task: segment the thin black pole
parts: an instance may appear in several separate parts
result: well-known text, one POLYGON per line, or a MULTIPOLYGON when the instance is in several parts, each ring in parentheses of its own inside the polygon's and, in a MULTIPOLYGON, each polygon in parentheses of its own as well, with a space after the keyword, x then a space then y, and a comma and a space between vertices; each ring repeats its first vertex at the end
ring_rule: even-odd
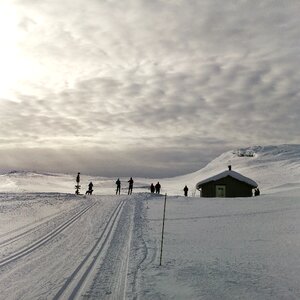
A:
POLYGON ((160 265, 161 267, 162 259, 163 246, 164 230, 165 218, 166 208, 166 204, 167 194, 165 194, 164 204, 163 217, 162 231, 161 244, 160 262, 159 266, 160 265))

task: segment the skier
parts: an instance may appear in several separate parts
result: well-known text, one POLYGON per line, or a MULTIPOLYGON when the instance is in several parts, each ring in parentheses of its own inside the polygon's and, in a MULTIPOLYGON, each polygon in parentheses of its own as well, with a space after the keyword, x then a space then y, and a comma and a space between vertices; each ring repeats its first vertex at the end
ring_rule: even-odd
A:
POLYGON ((91 181, 88 186, 88 191, 87 189, 86 194, 88 194, 92 195, 93 189, 93 184, 91 181))
POLYGON ((184 192, 184 196, 187 197, 188 195, 188 189, 187 185, 186 185, 183 190, 184 192))
POLYGON ((116 182, 117 187, 116 191, 116 195, 119 193, 120 196, 121 182, 119 178, 118 178, 116 182))
POLYGON ((129 183, 128 194, 128 195, 132 194, 133 185, 134 181, 133 182, 132 176, 128 182, 129 183))
POLYGON ((151 193, 154 193, 155 192, 155 188, 153 183, 151 183, 150 188, 151 193))
POLYGON ((160 193, 161 186, 159 182, 157 182, 157 184, 155 186, 155 190, 157 194, 161 194, 160 193))

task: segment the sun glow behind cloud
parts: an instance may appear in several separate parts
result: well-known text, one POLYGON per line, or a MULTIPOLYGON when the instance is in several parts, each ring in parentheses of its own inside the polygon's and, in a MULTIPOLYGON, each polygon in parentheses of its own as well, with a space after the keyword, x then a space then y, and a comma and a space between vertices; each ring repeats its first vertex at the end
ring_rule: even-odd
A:
POLYGON ((45 31, 45 24, 43 16, 29 10, 27 11, 25 6, 9 3, 4 1, 0 3, 0 95, 0 99, 18 102, 22 101, 20 95, 31 95, 39 98, 44 97, 47 91, 62 91, 66 86, 66 81, 70 84, 73 80, 68 80, 71 76, 69 71, 71 66, 60 65, 58 60, 45 53, 46 45, 45 48, 39 48, 42 43, 49 38, 51 40, 56 38, 51 36, 53 33, 53 29, 49 28, 45 31))
POLYGON ((16 13, 13 6, 6 3, 0 2, 0 35, 1 39, 0 50, 0 98, 10 98, 11 96, 10 91, 11 87, 15 84, 17 80, 18 68, 17 68, 19 57, 17 45, 19 34, 18 30, 16 13))
POLYGON ((31 67, 23 56, 18 44, 23 37, 23 33, 19 30, 18 25, 18 20, 17 13, 16 9, 14 5, 7 2, 2 1, 0 4, 0 74, 0 98, 12 100, 16 100, 13 90, 22 78, 24 78, 30 73, 31 67))

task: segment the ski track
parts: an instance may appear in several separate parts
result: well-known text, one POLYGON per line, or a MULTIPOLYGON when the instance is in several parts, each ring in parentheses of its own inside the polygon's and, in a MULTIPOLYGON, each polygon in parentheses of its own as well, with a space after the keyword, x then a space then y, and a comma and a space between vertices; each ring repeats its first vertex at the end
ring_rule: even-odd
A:
POLYGON ((157 255, 156 247, 150 246, 156 241, 147 241, 143 238, 145 229, 147 231, 147 223, 145 223, 148 206, 148 199, 152 196, 145 194, 145 199, 138 201, 135 206, 133 236, 131 248, 131 252, 132 262, 129 268, 130 269, 128 282, 132 289, 128 289, 128 298, 136 300, 138 299, 142 299, 142 295, 140 295, 140 289, 142 278, 142 272, 148 265, 153 263, 157 255), (147 208, 144 207, 146 202, 147 208))
POLYGON ((0 239, 4 237, 11 236, 0 242, 0 246, 1 248, 8 245, 13 243, 27 236, 32 235, 37 235, 35 234, 44 230, 48 230, 49 231, 50 226, 54 224, 55 226, 58 223, 64 222, 64 219, 70 215, 72 216, 76 214, 82 207, 81 203, 80 205, 66 212, 61 212, 50 215, 41 219, 37 222, 33 222, 24 226, 20 228, 15 229, 9 232, 5 233, 0 236, 0 239))
POLYGON ((76 299, 80 297, 83 292, 86 285, 88 281, 93 279, 93 271, 96 264, 101 258, 104 254, 103 253, 111 238, 113 234, 113 230, 120 216, 125 202, 124 201, 120 201, 116 208, 113 211, 100 236, 93 247, 60 289, 54 297, 55 300, 60 299, 76 299))
POLYGON ((0 274, 5 281, 1 287, 10 286, 12 277, 19 281, 19 289, 15 291, 12 298, 8 297, 12 291, 8 290, 4 299, 129 299, 139 299, 139 291, 142 271, 148 264, 153 262, 157 254, 148 244, 152 242, 143 240, 143 228, 146 215, 145 201, 150 195, 140 195, 109 196, 105 199, 107 204, 103 207, 101 197, 91 198, 92 202, 82 202, 69 210, 53 214, 20 228, 15 229, 2 235, 7 238, 0 243, 1 254, 5 256, 0 259, 0 274), (52 265, 46 262, 47 269, 41 280, 36 281, 36 285, 40 285, 37 290, 30 286, 24 286, 21 273, 26 274, 25 270, 29 268, 30 272, 36 277, 43 268, 44 261, 40 261, 49 251, 55 253, 61 248, 55 249, 66 239, 74 239, 74 245, 82 250, 72 258, 73 264, 67 263, 61 277, 54 277, 54 281, 45 274, 51 274, 52 265), (77 237, 76 232, 82 223, 88 225, 95 233, 92 243, 87 244, 88 248, 84 245, 76 244, 77 237), (92 221, 97 215, 101 215, 101 220, 97 222, 92 221), (9 245, 14 250, 10 253, 4 252, 9 245), (22 242, 26 246, 19 247, 22 242), (19 272, 16 278, 14 272, 19 272), (109 204, 111 198, 114 202, 109 204), (61 234, 69 228, 68 232, 61 234), (79 220, 78 225, 74 226, 79 220), (37 261, 37 265, 33 262, 37 261))
POLYGON ((24 256, 29 254, 35 250, 46 244, 46 243, 52 239, 75 222, 84 214, 96 204, 94 203, 90 205, 81 210, 73 216, 68 220, 60 225, 55 229, 49 233, 39 239, 33 243, 18 251, 0 260, 0 268, 5 266, 10 263, 15 261, 20 258, 24 257, 24 256))
POLYGON ((84 299, 123 299, 126 297, 127 285, 127 277, 129 260, 132 232, 133 210, 133 201, 127 201, 122 213, 116 226, 116 229, 112 238, 108 246, 106 254, 102 261, 101 265, 95 270, 95 275, 88 290, 83 296, 84 299))

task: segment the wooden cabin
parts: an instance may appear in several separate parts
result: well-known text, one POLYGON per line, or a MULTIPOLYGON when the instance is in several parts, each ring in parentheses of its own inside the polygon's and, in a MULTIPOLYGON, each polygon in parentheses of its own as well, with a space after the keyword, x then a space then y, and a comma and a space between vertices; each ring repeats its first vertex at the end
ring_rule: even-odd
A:
POLYGON ((196 188, 200 191, 202 197, 253 197, 253 189, 258 187, 256 182, 249 178, 244 176, 237 172, 231 170, 231 166, 228 166, 228 170, 199 182, 196 184, 196 188))

